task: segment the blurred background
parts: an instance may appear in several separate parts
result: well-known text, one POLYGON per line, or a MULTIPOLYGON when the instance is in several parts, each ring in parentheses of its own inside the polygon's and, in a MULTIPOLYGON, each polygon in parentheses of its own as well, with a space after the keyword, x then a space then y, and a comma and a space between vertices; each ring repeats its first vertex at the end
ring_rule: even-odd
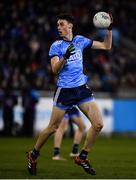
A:
MULTIPOLYGON (((71 12, 75 17, 77 24, 78 33, 96 40, 102 40, 105 34, 105 30, 96 29, 93 25, 92 20, 95 13, 99 11, 103 11, 110 12, 113 16, 114 20, 113 29, 113 44, 112 48, 109 52, 105 51, 85 49, 84 64, 85 72, 89 78, 88 84, 93 90, 101 110, 105 126, 102 133, 107 135, 111 135, 115 133, 122 133, 126 135, 131 135, 135 136, 136 132, 136 123, 135 119, 136 115, 136 33, 136 25, 135 21, 136 17, 136 1, 120 0, 113 1, 111 0, 71 0, 67 1, 61 0, 53 1, 47 0, 43 1, 41 0, 33 1, 35 0, 5 1, 0 0, 0 5, 0 132, 0 136, 32 136, 38 132, 47 125, 50 117, 53 93, 56 86, 56 79, 51 70, 48 53, 50 45, 58 38, 56 27, 56 15, 62 12, 71 12)), ((83 117, 88 128, 89 126, 87 119, 83 116, 83 117)))

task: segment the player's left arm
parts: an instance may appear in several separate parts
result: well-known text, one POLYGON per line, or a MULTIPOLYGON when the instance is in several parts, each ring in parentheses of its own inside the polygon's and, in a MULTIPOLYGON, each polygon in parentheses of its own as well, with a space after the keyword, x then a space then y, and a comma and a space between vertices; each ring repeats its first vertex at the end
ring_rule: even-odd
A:
POLYGON ((97 41, 94 40, 92 46, 93 49, 102 49, 107 50, 111 49, 112 45, 112 32, 113 18, 111 14, 109 14, 111 19, 111 23, 109 27, 108 26, 107 35, 105 37, 103 42, 97 41))
POLYGON ((97 41, 94 40, 92 46, 93 49, 102 49, 107 50, 111 49, 112 45, 112 30, 108 30, 106 37, 105 37, 103 42, 97 41))

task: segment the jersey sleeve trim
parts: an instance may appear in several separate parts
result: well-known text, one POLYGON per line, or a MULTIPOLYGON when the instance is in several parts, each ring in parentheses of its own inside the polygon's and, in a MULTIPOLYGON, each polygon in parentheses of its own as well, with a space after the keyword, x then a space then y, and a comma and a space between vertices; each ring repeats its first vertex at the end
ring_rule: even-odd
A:
POLYGON ((59 57, 59 55, 55 54, 49 57, 52 58, 56 56, 59 57))
POLYGON ((91 42, 88 46, 88 47, 92 47, 93 43, 93 40, 91 39, 90 38, 91 42))

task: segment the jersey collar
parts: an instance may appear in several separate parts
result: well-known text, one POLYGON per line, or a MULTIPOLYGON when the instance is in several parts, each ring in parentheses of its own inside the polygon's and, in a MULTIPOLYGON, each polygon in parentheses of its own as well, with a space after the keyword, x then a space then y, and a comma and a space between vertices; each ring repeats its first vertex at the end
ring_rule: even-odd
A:
POLYGON ((64 40, 62 41, 69 42, 71 43, 75 37, 74 35, 71 41, 67 40, 62 39, 64 40))

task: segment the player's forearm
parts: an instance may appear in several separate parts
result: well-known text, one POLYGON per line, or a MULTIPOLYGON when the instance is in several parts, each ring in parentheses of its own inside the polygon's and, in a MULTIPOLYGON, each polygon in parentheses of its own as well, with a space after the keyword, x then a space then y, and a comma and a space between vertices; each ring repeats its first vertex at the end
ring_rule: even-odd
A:
POLYGON ((104 43, 105 49, 111 49, 112 45, 112 30, 108 30, 107 34, 104 40, 104 43))
POLYGON ((66 62, 64 58, 63 57, 57 62, 56 62, 52 68, 53 73, 58 74, 59 72, 63 67, 65 63, 66 62))

